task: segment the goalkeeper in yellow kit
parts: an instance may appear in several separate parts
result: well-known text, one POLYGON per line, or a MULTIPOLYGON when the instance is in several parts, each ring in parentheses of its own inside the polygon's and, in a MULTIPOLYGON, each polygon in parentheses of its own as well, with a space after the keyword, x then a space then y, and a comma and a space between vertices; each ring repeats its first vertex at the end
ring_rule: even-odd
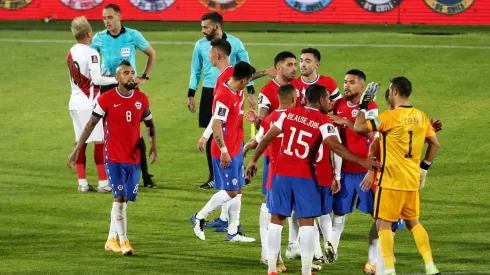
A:
MULTIPOLYGON (((405 220, 407 226, 413 234, 418 248, 426 264, 426 275, 436 275, 440 274, 433 261, 428 235, 418 219, 420 210, 419 197, 419 188, 423 186, 427 172, 439 148, 439 142, 428 118, 423 112, 409 105, 408 99, 412 90, 410 81, 404 77, 397 77, 391 80, 389 102, 394 109, 383 112, 376 119, 366 121, 364 115, 358 115, 353 130, 359 134, 378 131, 380 135, 381 159, 382 168, 376 179, 377 188, 374 209, 374 216, 377 220, 377 226, 381 251, 385 264, 385 275, 396 275, 394 263, 394 243, 391 228, 392 223, 401 218, 405 220), (426 141, 428 146, 424 160, 422 154, 426 141)), ((368 105, 374 98, 379 88, 378 84, 370 83, 362 97, 359 114, 363 113, 368 105)))

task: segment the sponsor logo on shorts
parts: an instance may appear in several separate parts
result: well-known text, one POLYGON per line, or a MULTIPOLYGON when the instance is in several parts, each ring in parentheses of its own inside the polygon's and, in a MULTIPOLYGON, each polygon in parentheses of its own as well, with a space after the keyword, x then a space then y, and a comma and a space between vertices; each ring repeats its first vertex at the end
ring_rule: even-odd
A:
POLYGON ((142 108, 142 103, 138 101, 135 103, 135 106, 138 111, 139 110, 142 108))
POLYGON ((238 180, 237 179, 233 179, 232 182, 232 183, 235 187, 238 183, 238 180))
POLYGON ((285 1, 291 8, 301 12, 308 13, 310 13, 320 11, 327 7, 332 1, 333 0, 285 0, 285 1))
POLYGON ((0 7, 3 8, 10 10, 14 10, 23 8, 30 4, 33 1, 31 0, 3 0, 5 1, 0 1, 0 7))
POLYGON ((399 6, 402 1, 403 0, 355 0, 359 6, 366 10, 366 11, 379 13, 391 11, 392 10, 399 6))
POLYGON ((229 11, 234 10, 238 8, 244 3, 247 1, 245 0, 200 0, 200 3, 209 9, 215 11, 229 11))
POLYGON ((424 0, 427 5, 433 10, 439 13, 450 15, 456 14, 464 12, 472 6, 472 4, 477 0, 424 0))
POLYGON ((137 8, 144 11, 149 12, 157 12, 165 10, 175 3, 176 0, 130 0, 131 3, 137 8))
POLYGON ((102 0, 60 0, 62 3, 71 8, 77 10, 87 10, 92 9, 96 7, 104 1, 102 0))
POLYGON ((124 188, 124 186, 122 185, 118 185, 117 189, 120 191, 122 191, 124 188))

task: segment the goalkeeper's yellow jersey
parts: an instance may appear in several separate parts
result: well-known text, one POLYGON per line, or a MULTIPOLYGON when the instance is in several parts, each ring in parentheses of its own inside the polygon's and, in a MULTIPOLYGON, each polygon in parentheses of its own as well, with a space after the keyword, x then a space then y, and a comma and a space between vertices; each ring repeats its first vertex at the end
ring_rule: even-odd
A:
POLYGON ((372 132, 379 131, 380 135, 380 152, 382 168, 376 179, 376 185, 384 188, 397 190, 414 191, 419 190, 420 172, 420 163, 424 147, 426 137, 434 136, 435 132, 427 116, 421 111, 411 106, 400 106, 392 110, 388 110, 382 113, 373 120, 368 121, 368 129, 372 132))

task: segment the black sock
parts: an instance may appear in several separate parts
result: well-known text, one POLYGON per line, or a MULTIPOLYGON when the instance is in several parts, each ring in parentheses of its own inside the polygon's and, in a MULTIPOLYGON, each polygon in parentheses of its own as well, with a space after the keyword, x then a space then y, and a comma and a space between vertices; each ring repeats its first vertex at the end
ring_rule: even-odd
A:
POLYGON ((208 181, 214 180, 213 179, 213 169, 212 164, 211 147, 211 143, 213 138, 212 134, 211 136, 208 140, 206 144, 206 151, 208 166, 209 172, 209 176, 208 181))
POLYGON ((141 137, 139 141, 140 155, 140 162, 143 179, 144 180, 148 179, 149 177, 147 160, 146 155, 146 147, 144 139, 141 137))

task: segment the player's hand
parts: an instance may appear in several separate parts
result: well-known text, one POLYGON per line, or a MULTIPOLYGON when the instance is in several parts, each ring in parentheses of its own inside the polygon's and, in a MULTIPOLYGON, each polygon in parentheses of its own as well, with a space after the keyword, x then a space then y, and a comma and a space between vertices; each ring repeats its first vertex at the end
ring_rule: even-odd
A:
POLYGON ((257 121, 259 116, 258 115, 254 109, 250 109, 245 113, 245 117, 247 121, 254 123, 257 121))
POLYGON ((247 180, 251 180, 256 174, 258 169, 258 165, 257 162, 251 160, 247 167, 245 173, 245 177, 247 180))
POLYGON ((231 162, 232 161, 230 156, 229 153, 221 153, 220 160, 220 164, 221 168, 228 168, 231 162))
POLYGON ((331 190, 332 194, 334 194, 338 193, 341 189, 341 185, 339 180, 333 179, 331 186, 331 190))
POLYGON ((67 162, 67 167, 69 168, 73 168, 75 165, 78 158, 79 151, 76 147, 68 157, 67 162))
POLYGON ((377 92, 379 91, 379 84, 375 82, 370 82, 367 87, 363 93, 361 97, 360 109, 362 109, 366 110, 369 104, 375 100, 377 92))
POLYGON ((368 169, 369 168, 375 170, 377 170, 381 168, 381 164, 380 163, 376 161, 376 157, 372 157, 370 158, 366 158, 362 160, 359 164, 364 168, 368 169))
POLYGON ((134 81, 135 83, 139 85, 142 84, 146 84, 147 80, 147 79, 140 77, 136 77, 134 81))
POLYGON ((157 158, 157 154, 156 147, 154 145, 150 146, 150 147, 148 156, 150 157, 152 161, 151 160, 151 164, 154 164, 156 162, 157 158))
POLYGON ((427 171, 429 171, 421 168, 420 171, 420 175, 419 190, 424 188, 426 179, 427 171))
POLYGON ((187 106, 189 110, 191 113, 195 113, 196 112, 195 105, 195 101, 194 97, 188 97, 188 99, 187 106))
POLYGON ((256 94, 249 94, 248 97, 249 107, 254 110, 255 110, 257 103, 257 99, 255 95, 256 94))
POLYGON ((271 67, 265 70, 264 71, 264 75, 268 76, 272 78, 276 76, 277 72, 275 68, 276 67, 271 67))
POLYGON ((199 140, 197 145, 200 152, 204 152, 205 151, 205 147, 208 140, 209 139, 202 136, 199 140))
POLYGON ((441 121, 438 119, 430 119, 431 124, 435 131, 436 132, 438 132, 442 130, 442 126, 443 126, 441 121))
POLYGON ((364 177, 361 183, 360 184, 361 189, 366 192, 367 191, 371 188, 374 183, 374 175, 375 175, 373 170, 368 170, 368 171, 364 177))
POLYGON ((345 127, 346 122, 347 124, 347 119, 345 119, 345 118, 333 115, 328 115, 333 122, 338 125, 345 127))

